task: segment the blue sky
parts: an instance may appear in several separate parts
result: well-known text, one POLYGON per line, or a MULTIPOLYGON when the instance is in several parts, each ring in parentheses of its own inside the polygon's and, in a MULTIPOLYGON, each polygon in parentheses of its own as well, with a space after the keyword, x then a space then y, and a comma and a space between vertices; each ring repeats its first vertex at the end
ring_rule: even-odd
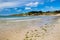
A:
POLYGON ((49 11, 60 10, 60 0, 0 0, 0 15, 4 15, 17 14, 26 12, 33 11, 40 11, 38 10, 45 11, 49 11))

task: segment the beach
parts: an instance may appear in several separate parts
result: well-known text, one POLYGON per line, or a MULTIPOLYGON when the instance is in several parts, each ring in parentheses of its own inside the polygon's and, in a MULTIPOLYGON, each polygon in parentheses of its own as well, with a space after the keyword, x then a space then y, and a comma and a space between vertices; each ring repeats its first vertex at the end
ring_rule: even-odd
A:
POLYGON ((20 20, 22 19, 16 20, 9 20, 11 19, 7 20, 9 19, 4 20, 0 20, 0 40, 60 40, 60 17, 58 16, 49 16, 45 17, 46 16, 39 18, 33 18, 31 19, 32 18, 28 19, 20 20))

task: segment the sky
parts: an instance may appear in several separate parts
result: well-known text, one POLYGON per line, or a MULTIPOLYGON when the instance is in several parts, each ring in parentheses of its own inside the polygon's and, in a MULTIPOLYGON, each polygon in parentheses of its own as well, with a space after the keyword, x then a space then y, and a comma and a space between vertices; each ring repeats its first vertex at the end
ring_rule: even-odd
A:
POLYGON ((0 15, 7 15, 16 14, 23 13, 31 11, 51 11, 60 10, 60 0, 0 0, 0 15))

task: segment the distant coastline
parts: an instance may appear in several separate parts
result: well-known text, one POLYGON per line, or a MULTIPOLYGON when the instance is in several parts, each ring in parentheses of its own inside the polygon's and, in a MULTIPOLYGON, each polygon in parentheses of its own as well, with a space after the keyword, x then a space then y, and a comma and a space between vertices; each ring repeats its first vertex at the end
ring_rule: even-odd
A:
POLYGON ((32 11, 24 13, 12 14, 5 16, 7 15, 3 16, 5 15, 0 15, 0 17, 10 17, 11 16, 12 17, 17 16, 21 17, 20 16, 24 17, 25 16, 60 16, 60 10, 55 10, 57 11, 45 11, 47 12, 39 11, 32 11))
POLYGON ((53 15, 51 16, 55 15, 55 16, 60 14, 60 10, 55 10, 57 11, 45 11, 47 12, 39 11, 31 11, 26 13, 14 14, 8 16, 36 16, 47 15, 47 16, 50 15, 50 16, 53 15))

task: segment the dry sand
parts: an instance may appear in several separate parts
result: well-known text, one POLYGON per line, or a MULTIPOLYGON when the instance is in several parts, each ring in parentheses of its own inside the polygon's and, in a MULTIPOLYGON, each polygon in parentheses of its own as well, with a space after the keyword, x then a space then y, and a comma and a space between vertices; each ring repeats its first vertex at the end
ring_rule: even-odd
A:
POLYGON ((50 24, 46 24, 41 27, 37 27, 35 24, 35 21, 37 23, 41 20, 33 21, 35 20, 32 21, 31 22, 31 26, 30 23, 28 24, 27 22, 30 22, 30 21, 26 21, 18 22, 11 22, 7 23, 6 21, 6 23, 2 23, 2 25, 0 22, 0 40, 60 40, 60 19, 58 19, 56 23, 50 24), (21 26, 23 27, 20 27, 21 26))

